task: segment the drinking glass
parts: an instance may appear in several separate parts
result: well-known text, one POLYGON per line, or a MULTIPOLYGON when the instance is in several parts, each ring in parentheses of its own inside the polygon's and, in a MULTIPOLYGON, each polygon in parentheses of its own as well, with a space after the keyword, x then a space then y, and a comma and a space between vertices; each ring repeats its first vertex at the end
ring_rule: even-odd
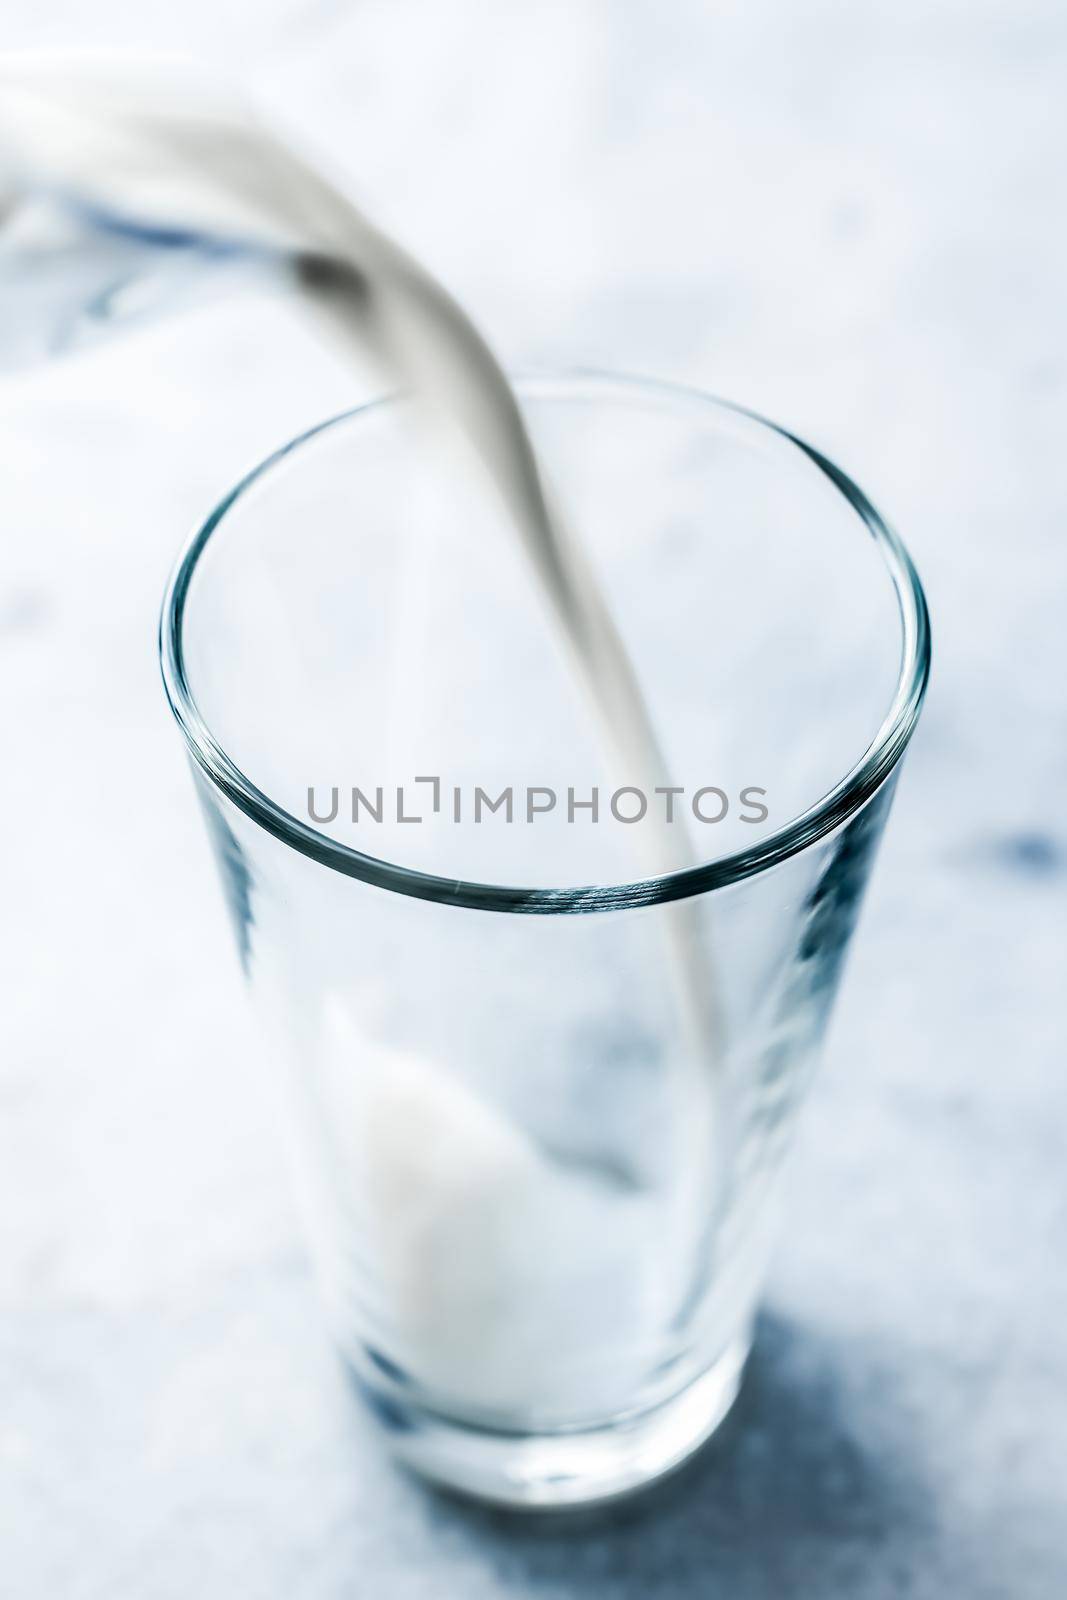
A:
POLYGON ((904 751, 920 713, 930 658, 926 602, 906 550, 857 488, 825 457, 766 420, 697 393, 643 381, 579 375, 519 382, 516 387, 545 475, 618 626, 660 743, 661 773, 619 762, 520 539, 484 474, 420 425, 409 400, 380 401, 316 427, 251 472, 194 535, 164 597, 160 646, 166 691, 186 744, 246 974, 283 1068, 285 1119, 325 1305, 354 1380, 399 1458, 426 1475, 489 1501, 561 1507, 638 1488, 684 1459, 718 1426, 738 1390, 772 1230, 782 1164, 822 1036, 904 751))

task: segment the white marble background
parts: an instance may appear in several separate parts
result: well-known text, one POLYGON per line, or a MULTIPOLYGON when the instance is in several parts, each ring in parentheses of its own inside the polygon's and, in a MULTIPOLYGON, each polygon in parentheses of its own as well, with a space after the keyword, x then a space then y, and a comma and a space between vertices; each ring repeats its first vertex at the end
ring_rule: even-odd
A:
POLYGON ((879 866, 793 1174, 793 1212, 746 1393, 726 1434, 685 1477, 605 1520, 533 1525, 461 1508, 412 1486, 384 1463, 349 1400, 319 1322, 255 1056, 225 916, 154 662, 155 613, 165 574, 183 534, 246 464, 302 425, 355 397, 349 381, 274 304, 221 307, 0 389, 3 549, 0 571, 0 1543, 0 1590, 36 1600, 528 1595, 553 1600, 662 1596, 1055 1597, 1067 1589, 1067 1084, 1063 1070, 1067 910, 1065 668, 1067 12, 1052 0, 658 0, 423 0, 186 0, 186 4, 6 0, 7 44, 179 47, 238 74, 347 171, 367 205, 441 271, 513 361, 591 362, 691 379, 777 416, 842 460, 903 530, 926 580, 936 621, 936 680, 879 866))

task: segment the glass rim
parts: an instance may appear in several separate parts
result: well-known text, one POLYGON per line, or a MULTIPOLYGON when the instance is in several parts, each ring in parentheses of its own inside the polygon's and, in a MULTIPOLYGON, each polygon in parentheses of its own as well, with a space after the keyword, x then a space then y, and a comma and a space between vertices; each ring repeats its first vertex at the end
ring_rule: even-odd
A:
POLYGON ((516 914, 586 914, 639 908, 671 902, 735 885, 784 862, 835 831, 871 799, 895 769, 917 724, 929 676, 931 653, 929 615, 921 581, 905 545, 852 480, 826 456, 787 429, 748 408, 687 385, 581 367, 557 374, 523 373, 509 375, 520 393, 545 398, 577 398, 585 390, 622 399, 657 398, 743 417, 799 449, 850 505, 878 546, 894 586, 902 629, 901 664, 894 696, 880 726, 866 750, 833 788, 802 812, 749 848, 666 874, 625 883, 557 888, 504 885, 434 875, 355 850, 299 820, 251 782, 216 740, 197 707, 184 667, 183 626, 190 584, 202 553, 230 510, 246 492, 301 447, 331 429, 403 401, 404 395, 388 394, 323 420, 280 447, 247 472, 188 539, 174 566, 164 594, 159 627, 159 653, 165 692, 192 758, 211 784, 265 831, 318 864, 385 890, 441 904, 516 914))

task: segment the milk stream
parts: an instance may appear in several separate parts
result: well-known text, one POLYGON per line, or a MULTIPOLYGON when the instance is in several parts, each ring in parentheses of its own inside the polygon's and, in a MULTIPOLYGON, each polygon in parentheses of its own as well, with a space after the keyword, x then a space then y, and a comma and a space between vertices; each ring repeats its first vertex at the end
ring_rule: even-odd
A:
MULTIPOLYGON (((10 60, 0 67, 0 129, 7 169, 0 167, 0 241, 16 262, 27 217, 47 215, 49 235, 28 234, 52 304, 72 317, 88 293, 128 274, 159 272, 161 262, 209 264, 222 273, 264 271, 282 278, 327 331, 335 350, 378 362, 472 450, 503 503, 590 700, 613 773, 649 791, 670 781, 637 678, 580 543, 552 506, 515 398, 493 354, 464 313, 429 273, 371 223, 334 184, 225 93, 210 91, 184 73, 141 66, 10 60)), ((514 1260, 532 1247, 528 1238, 492 1245, 476 1237, 475 1215, 502 1204, 522 1236, 539 1216, 593 1211, 605 1202, 548 1164, 523 1132, 473 1100, 469 1090, 433 1062, 359 1060, 359 1038, 335 996, 326 1007, 321 1051, 354 1119, 374 1117, 378 1151, 394 1152, 368 1169, 356 1132, 352 1153, 365 1182, 359 1212, 380 1235, 380 1257, 395 1264, 398 1325, 406 1328, 414 1362, 434 1373, 447 1360, 432 1344, 450 1292, 432 1288, 431 1257, 477 1263, 485 1296, 468 1283, 467 1332, 495 1306, 492 1346, 510 1369, 527 1371, 527 1392, 537 1388, 536 1324, 553 1302, 544 1285, 515 1277, 514 1260), (448 1128, 451 1167, 428 1159, 435 1129, 448 1128), (491 1283, 512 1285, 505 1314, 491 1283), (401 1174, 409 1204, 396 1204, 401 1174), (421 1098, 425 1114, 412 1119, 412 1104, 421 1098), (432 1216, 432 1251, 424 1223, 432 1216)), ((668 1294, 668 1321, 694 1297, 693 1274, 708 1270, 706 1246, 721 1186, 724 1053, 711 969, 693 901, 661 911, 664 947, 684 1039, 674 1071, 678 1135, 676 1205, 659 1244, 677 1264, 668 1294)), ((682 826, 660 827, 644 870, 657 875, 691 864, 682 826)), ((455 1360, 468 1363, 466 1387, 491 1381, 470 1337, 455 1360)), ((45 305, 38 341, 44 349, 62 333, 45 305)), ((464 1373, 448 1371, 451 1388, 462 1393, 464 1373)), ((604 1210, 604 1241, 614 1226, 604 1210)))

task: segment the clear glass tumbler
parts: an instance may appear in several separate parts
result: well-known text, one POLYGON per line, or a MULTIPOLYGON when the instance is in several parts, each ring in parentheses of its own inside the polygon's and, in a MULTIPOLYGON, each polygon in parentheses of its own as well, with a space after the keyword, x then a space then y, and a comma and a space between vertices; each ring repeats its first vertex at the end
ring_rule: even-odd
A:
POLYGON ((163 604, 161 648, 165 688, 186 742, 246 971, 285 1068, 287 1120, 325 1302, 352 1374, 399 1457, 430 1477, 498 1503, 549 1507, 604 1498, 642 1485, 687 1457, 720 1423, 739 1385, 767 1251, 781 1165, 822 1034, 898 770, 922 703, 930 656, 925 601, 907 552, 856 487, 823 456, 759 417, 691 392, 633 380, 578 376, 516 386, 547 478, 580 538, 625 642, 660 740, 668 784, 606 761, 597 720, 514 530, 477 475, 458 474, 394 398, 322 424, 254 470, 212 515, 181 556, 163 604), (675 871, 652 869, 670 828, 675 871))

